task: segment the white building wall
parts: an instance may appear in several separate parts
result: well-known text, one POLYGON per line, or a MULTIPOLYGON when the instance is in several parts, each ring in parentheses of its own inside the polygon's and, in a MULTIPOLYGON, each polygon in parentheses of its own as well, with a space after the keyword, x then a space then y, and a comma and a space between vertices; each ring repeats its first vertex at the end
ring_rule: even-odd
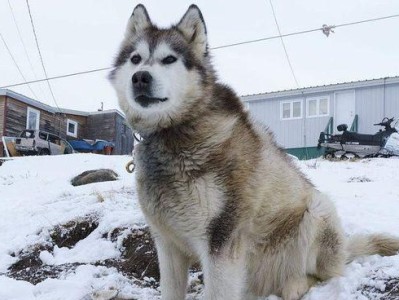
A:
POLYGON ((263 123, 274 133, 277 143, 284 148, 292 148, 313 147, 317 146, 319 136, 320 132, 324 130, 330 118, 334 114, 333 93, 318 93, 306 96, 294 97, 288 97, 254 101, 249 103, 249 110, 252 117, 256 120, 263 123), (307 102, 306 99, 328 95, 330 99, 329 104, 329 115, 320 117, 306 117, 307 102), (281 101, 300 100, 302 101, 302 118, 296 119, 282 120, 280 117, 281 101))
POLYGON ((395 118, 399 118, 399 86, 397 85, 395 86, 386 86, 385 91, 385 113, 386 117, 390 118, 395 117, 395 118))
MULTIPOLYGON (((391 83, 384 85, 384 80, 378 80, 378 84, 370 80, 370 86, 367 86, 368 82, 362 82, 356 86, 357 83, 337 85, 335 90, 328 85, 323 92, 323 87, 318 87, 317 92, 313 93, 308 92, 308 89, 303 89, 296 94, 295 91, 288 91, 273 93, 273 98, 267 93, 262 100, 262 95, 254 95, 252 99, 247 106, 253 118, 269 127, 274 134, 279 145, 286 148, 316 147, 320 132, 325 129, 330 118, 334 116, 334 94, 336 91, 351 90, 355 90, 356 113, 359 117, 358 122, 358 129, 359 133, 371 134, 377 132, 379 128, 372 125, 381 121, 383 117, 392 117, 399 118, 399 82, 391 83), (329 109, 329 115, 327 116, 310 118, 306 117, 306 98, 313 97, 324 96, 326 95, 330 96, 329 109), (280 115, 280 102, 293 100, 302 99, 302 118, 291 120, 281 120, 280 115)), ((334 128, 338 125, 334 120, 334 128)), ((353 124, 348 124, 349 127, 353 124)))
POLYGON ((355 93, 356 101, 356 113, 359 117, 358 126, 358 133, 374 133, 378 131, 380 127, 373 126, 373 124, 380 122, 384 116, 384 91, 383 87, 372 87, 370 88, 366 88, 356 89, 355 93))

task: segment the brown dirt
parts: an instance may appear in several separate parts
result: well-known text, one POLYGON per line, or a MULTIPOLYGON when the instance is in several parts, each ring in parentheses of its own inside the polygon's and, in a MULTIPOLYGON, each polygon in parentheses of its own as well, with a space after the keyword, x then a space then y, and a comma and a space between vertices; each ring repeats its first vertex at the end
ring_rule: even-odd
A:
POLYGON ((134 277, 141 279, 145 277, 153 277, 158 283, 160 277, 155 245, 151 237, 148 227, 142 230, 132 230, 124 240, 122 244, 124 248, 122 255, 124 259, 121 265, 123 272, 131 272, 134 277))
MULTIPOLYGON (((24 250, 18 253, 14 253, 13 256, 18 257, 18 261, 11 266, 5 275, 15 279, 27 281, 33 284, 36 284, 48 278, 58 278, 62 272, 70 272, 75 270, 81 263, 66 264, 54 266, 44 265, 39 257, 41 251, 53 251, 54 246, 73 248, 77 242, 84 239, 94 231, 98 226, 98 221, 92 216, 88 216, 79 220, 72 221, 60 226, 56 226, 50 235, 51 239, 44 245, 37 245, 24 250)), ((123 228, 117 228, 108 233, 103 234, 103 238, 122 245, 120 258, 96 262, 92 264, 98 266, 112 267, 116 268, 122 274, 134 280, 137 285, 149 287, 158 287, 160 278, 155 246, 150 234, 148 227, 139 229, 123 228), (145 280, 146 277, 154 279, 145 280)), ((386 286, 384 290, 380 290, 374 286, 363 286, 361 289, 363 294, 367 297, 378 296, 378 299, 385 300, 394 300, 399 299, 399 278, 390 278, 385 280, 386 286)), ((192 266, 190 272, 196 274, 197 278, 188 289, 192 292, 196 292, 203 287, 203 276, 200 270, 199 264, 192 266)))
POLYGON ((74 247, 79 241, 84 239, 92 233, 99 225, 97 220, 93 219, 93 217, 89 217, 86 219, 74 221, 71 221, 63 225, 56 226, 50 235, 52 240, 52 243, 56 245, 60 248, 62 247, 66 247, 70 249, 74 247))
POLYGON ((385 288, 383 291, 374 286, 369 286, 367 285, 363 286, 362 290, 362 294, 366 296, 368 298, 377 298, 380 300, 398 300, 399 298, 399 278, 391 278, 387 279, 384 279, 385 283, 385 288))
MULTIPOLYGON (((40 253, 45 250, 51 253, 55 245, 61 247, 73 248, 79 241, 84 239, 92 233, 98 226, 98 222, 93 216, 88 216, 79 220, 72 221, 55 227, 50 234, 51 240, 45 245, 37 245, 23 250, 19 253, 14 253, 13 256, 18 257, 18 261, 9 268, 6 275, 13 278, 27 281, 33 284, 36 284, 48 278, 57 278, 61 272, 74 270, 81 263, 68 264, 53 266, 43 264, 39 257, 40 253)), ((120 259, 113 259, 101 261, 92 264, 98 266, 115 267, 118 271, 131 278, 142 280, 146 277, 150 278, 154 278, 155 281, 149 281, 151 286, 157 286, 159 281, 159 270, 155 247, 148 228, 139 229, 117 228, 102 237, 115 242, 122 237, 122 246, 120 259)))

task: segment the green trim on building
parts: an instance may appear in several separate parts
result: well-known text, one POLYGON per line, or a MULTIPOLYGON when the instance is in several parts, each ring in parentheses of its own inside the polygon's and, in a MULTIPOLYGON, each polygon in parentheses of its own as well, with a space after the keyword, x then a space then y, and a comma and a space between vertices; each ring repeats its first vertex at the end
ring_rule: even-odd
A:
POLYGON ((297 157, 301 160, 303 160, 315 158, 322 156, 324 153, 324 149, 322 148, 318 149, 317 147, 303 147, 301 148, 293 148, 285 149, 287 153, 293 155, 297 157))

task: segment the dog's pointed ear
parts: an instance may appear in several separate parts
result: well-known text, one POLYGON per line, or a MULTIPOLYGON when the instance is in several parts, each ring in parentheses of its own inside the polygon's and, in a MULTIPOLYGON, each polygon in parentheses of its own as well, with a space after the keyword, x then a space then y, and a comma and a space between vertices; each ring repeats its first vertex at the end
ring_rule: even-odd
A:
POLYGON ((207 52, 207 32, 205 23, 202 14, 200 10, 196 5, 192 4, 177 25, 177 29, 182 32, 187 41, 193 46, 194 51, 198 58, 202 58, 207 52))
POLYGON ((142 4, 138 4, 134 9, 132 14, 128 22, 125 34, 125 38, 129 38, 138 34, 147 28, 151 27, 152 25, 150 18, 146 9, 142 4))

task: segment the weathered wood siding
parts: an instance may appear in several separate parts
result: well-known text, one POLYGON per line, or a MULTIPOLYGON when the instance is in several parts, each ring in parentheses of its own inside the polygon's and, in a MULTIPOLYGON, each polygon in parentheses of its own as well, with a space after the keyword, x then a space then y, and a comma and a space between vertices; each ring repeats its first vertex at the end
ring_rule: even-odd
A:
POLYGON ((132 131, 130 128, 126 123, 125 119, 121 116, 118 114, 116 114, 116 130, 115 145, 114 154, 121 155, 127 154, 131 154, 133 147, 134 140, 132 131))
POLYGON ((109 141, 114 143, 115 147, 112 153, 118 155, 126 154, 130 154, 132 150, 133 146, 133 137, 131 129, 125 124, 124 118, 117 113, 113 112, 109 112, 111 113, 106 113, 89 115, 87 119, 87 125, 86 138, 94 140, 97 139, 101 139, 109 141))
POLYGON ((5 117, 5 96, 0 96, 0 140, 3 135, 4 131, 5 117))
MULTIPOLYGON (((22 130, 26 129, 27 109, 29 106, 26 104, 17 100, 7 97, 7 110, 5 131, 5 135, 10 136, 17 136, 22 130)), ((61 133, 60 126, 62 125, 62 121, 59 117, 54 114, 44 110, 42 110, 32 106, 32 108, 40 111, 40 118, 39 129, 52 133, 57 134, 61 133)))
POLYGON ((63 117, 64 117, 62 129, 63 134, 67 137, 65 138, 69 140, 78 139, 89 139, 87 136, 87 125, 88 117, 86 116, 77 115, 69 114, 64 114, 63 117), (69 119, 78 123, 77 136, 76 138, 72 136, 67 135, 67 120, 69 119))
POLYGON ((99 114, 89 115, 87 119, 87 135, 86 135, 88 139, 101 139, 109 141, 115 142, 115 113, 105 113, 103 114, 99 114))
POLYGON ((3 156, 4 149, 2 141, 2 139, 1 139, 4 134, 5 115, 5 96, 0 96, 0 156, 3 156))

